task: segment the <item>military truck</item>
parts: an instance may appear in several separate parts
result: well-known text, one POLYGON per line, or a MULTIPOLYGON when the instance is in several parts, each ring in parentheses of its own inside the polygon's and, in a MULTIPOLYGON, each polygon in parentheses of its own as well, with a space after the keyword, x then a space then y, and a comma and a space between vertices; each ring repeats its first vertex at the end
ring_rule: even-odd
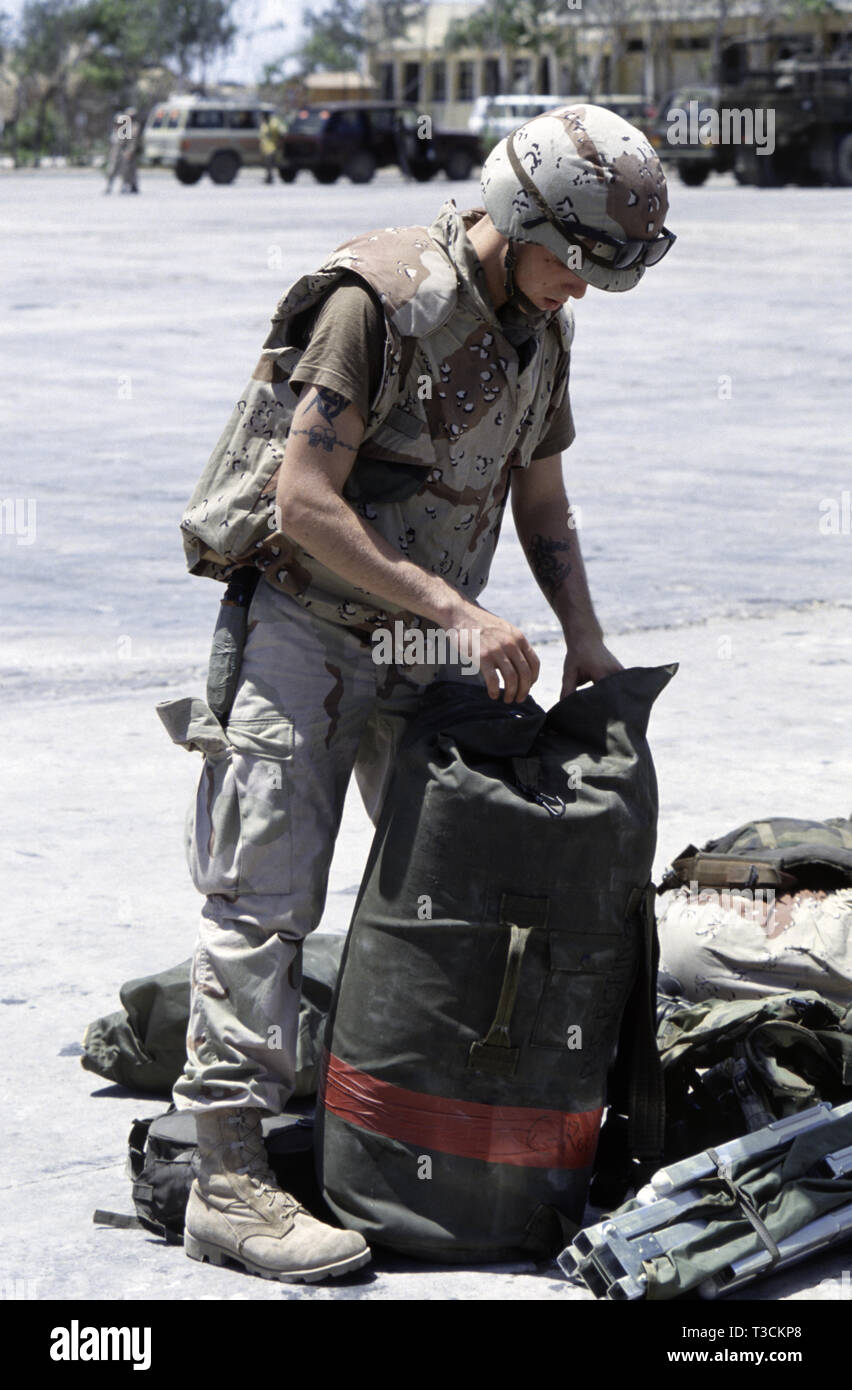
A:
POLYGON ((808 40, 775 38, 734 40, 722 50, 718 85, 702 99, 702 121, 688 123, 691 138, 703 130, 703 137, 678 142, 675 121, 667 118, 673 102, 662 103, 654 141, 661 159, 676 165, 684 183, 701 184, 711 173, 732 169, 738 183, 759 186, 777 186, 788 183, 852 186, 852 47, 838 41, 830 53, 818 53, 808 40), (731 114, 752 113, 755 123, 760 115, 772 119, 773 141, 761 151, 756 143, 729 139, 731 131, 743 128, 731 119, 731 114))

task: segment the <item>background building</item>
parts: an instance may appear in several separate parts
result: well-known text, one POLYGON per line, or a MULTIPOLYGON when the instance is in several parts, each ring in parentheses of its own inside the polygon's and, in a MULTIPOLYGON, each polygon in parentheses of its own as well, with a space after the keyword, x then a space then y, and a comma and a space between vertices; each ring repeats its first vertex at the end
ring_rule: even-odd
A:
POLYGON ((466 125, 477 98, 499 94, 588 95, 617 92, 641 94, 652 100, 681 85, 712 82, 720 49, 729 38, 748 36, 781 35, 809 37, 829 51, 848 39, 852 28, 852 0, 838 0, 820 7, 798 0, 583 0, 581 9, 557 0, 549 14, 550 27, 558 33, 556 42, 543 42, 534 49, 510 49, 501 44, 449 47, 454 23, 468 21, 476 7, 471 3, 425 4, 404 38, 377 44, 366 61, 380 98, 408 100, 431 111, 441 126, 466 125))

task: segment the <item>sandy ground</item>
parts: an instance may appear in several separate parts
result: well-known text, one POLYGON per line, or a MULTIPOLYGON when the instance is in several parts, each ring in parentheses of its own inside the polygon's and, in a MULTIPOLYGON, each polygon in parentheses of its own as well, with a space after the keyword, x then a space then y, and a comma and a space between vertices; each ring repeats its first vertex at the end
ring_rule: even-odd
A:
MULTIPOLYGON (((93 175, 4 176, 12 272, 0 336, 10 369, 3 496, 37 500, 38 526, 30 543, 7 522, 0 538, 0 572, 14 588, 4 647, 4 984, 0 1010, 7 1105, 2 1141, 0 1285, 31 1299, 589 1300, 551 1268, 523 1264, 479 1270, 441 1269, 376 1253, 372 1267, 344 1285, 290 1288, 195 1264, 146 1233, 93 1227, 94 1207, 131 1210, 123 1162, 130 1120, 163 1108, 102 1083, 79 1067, 80 1038, 88 1021, 115 1008, 122 981, 173 964, 191 953, 198 903, 182 858, 182 823, 200 764, 171 746, 153 710, 157 700, 203 691, 205 658, 218 592, 184 576, 174 523, 253 361, 277 290, 350 230, 393 220, 427 220, 449 187, 411 188, 386 175, 371 188, 264 190, 246 179, 230 190, 186 189, 144 172, 141 199, 105 200, 93 175), (131 377, 131 396, 119 397, 120 377, 131 377)), ((756 815, 849 815, 850 534, 819 532, 819 501, 849 487, 847 405, 837 381, 851 350, 843 341, 837 265, 821 286, 811 262, 798 263, 792 297, 779 298, 785 245, 815 218, 842 262, 849 250, 830 190, 791 190, 764 194, 722 186, 678 195, 692 282, 683 266, 632 304, 618 295, 584 303, 584 349, 574 375, 580 441, 569 458, 580 504, 589 499, 584 549, 611 645, 626 665, 681 664, 655 709, 650 730, 661 788, 657 874, 677 852, 756 815), (629 326, 620 392, 598 405, 595 391, 620 322, 629 326), (778 277, 734 257, 725 271, 719 245, 766 247, 778 277), (736 420, 720 415, 715 378, 733 361, 736 420), (656 359, 634 350, 656 322, 656 359), (805 387, 802 343, 812 355, 805 387)), ((546 707, 558 696, 562 649, 508 527, 485 603, 526 626, 544 664, 534 695, 546 707)), ((346 930, 371 831, 353 788, 339 837, 323 930, 346 930)), ((839 1301, 850 1296, 850 1248, 749 1289, 749 1299, 839 1301)), ((457 190, 461 207, 476 201, 475 186, 457 190)))

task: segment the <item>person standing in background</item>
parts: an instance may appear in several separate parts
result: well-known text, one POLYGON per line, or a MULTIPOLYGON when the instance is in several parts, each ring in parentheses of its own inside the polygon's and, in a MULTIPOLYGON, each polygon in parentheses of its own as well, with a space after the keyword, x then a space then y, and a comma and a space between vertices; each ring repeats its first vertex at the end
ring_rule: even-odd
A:
POLYGON ((280 139, 283 133, 283 126, 278 116, 273 112, 267 112, 263 116, 260 127, 260 149, 266 171, 265 184, 273 184, 273 172, 276 166, 280 139))

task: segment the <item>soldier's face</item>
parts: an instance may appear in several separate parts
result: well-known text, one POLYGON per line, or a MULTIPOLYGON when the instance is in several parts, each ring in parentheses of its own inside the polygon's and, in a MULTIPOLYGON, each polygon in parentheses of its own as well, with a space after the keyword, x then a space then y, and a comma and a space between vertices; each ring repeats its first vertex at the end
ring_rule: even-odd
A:
POLYGON ((587 283, 567 267, 548 249, 537 244, 523 243, 518 248, 515 281, 518 288, 539 308, 548 312, 556 311, 569 299, 581 299, 586 293, 587 283))

